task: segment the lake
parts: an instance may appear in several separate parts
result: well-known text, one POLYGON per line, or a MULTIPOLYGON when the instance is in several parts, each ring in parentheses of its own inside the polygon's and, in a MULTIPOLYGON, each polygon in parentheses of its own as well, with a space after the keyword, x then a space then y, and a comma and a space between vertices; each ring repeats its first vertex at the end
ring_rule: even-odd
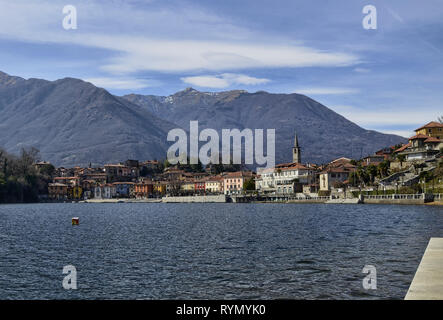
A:
POLYGON ((28 204, 0 205, 0 299, 289 299, 403 299, 412 280, 430 237, 443 237, 443 207, 434 206, 360 205, 295 204, 204 204, 120 203, 112 204, 28 204), (367 275, 361 272, 365 265, 375 265, 377 273, 377 290, 364 290, 361 281, 367 275), (65 290, 61 284, 65 275, 62 271, 65 265, 74 265, 77 271, 77 290, 65 290), (70 225, 73 216, 81 218, 78 226, 70 225))

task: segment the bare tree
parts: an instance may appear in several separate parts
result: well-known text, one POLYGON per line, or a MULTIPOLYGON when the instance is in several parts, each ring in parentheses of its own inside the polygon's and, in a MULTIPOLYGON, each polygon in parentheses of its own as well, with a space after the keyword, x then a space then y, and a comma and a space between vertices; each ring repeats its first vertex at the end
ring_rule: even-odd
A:
POLYGON ((443 116, 439 116, 441 117, 438 117, 438 121, 441 123, 443 123, 443 116))

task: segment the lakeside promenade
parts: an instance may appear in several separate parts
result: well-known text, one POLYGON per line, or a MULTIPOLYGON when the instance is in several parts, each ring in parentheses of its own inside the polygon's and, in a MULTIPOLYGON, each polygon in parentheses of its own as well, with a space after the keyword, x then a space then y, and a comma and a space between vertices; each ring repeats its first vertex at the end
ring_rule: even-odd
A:
POLYGON ((230 202, 235 203, 293 203, 297 204, 310 203, 337 204, 389 204, 412 205, 443 205, 443 194, 404 194, 382 195, 361 195, 357 198, 344 198, 325 196, 319 197, 279 195, 229 195, 220 194, 218 195, 204 195, 182 196, 167 196, 160 198, 131 198, 91 199, 80 201, 82 203, 173 203, 226 203, 230 202))
POLYGON ((405 297, 405 300, 443 300, 443 238, 431 238, 416 272, 409 289, 405 297))

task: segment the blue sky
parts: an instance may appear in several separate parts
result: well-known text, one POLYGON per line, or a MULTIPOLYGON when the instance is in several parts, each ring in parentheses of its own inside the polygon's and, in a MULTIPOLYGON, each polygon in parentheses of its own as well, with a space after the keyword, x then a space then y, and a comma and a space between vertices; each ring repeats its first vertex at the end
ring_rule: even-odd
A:
POLYGON ((305 0, 270 1, 230 0, 182 1, 172 0, 129 1, 114 0, 108 1, 0 0, 0 70, 13 75, 53 80, 66 77, 75 77, 89 81, 118 95, 129 93, 168 95, 188 87, 193 87, 202 91, 216 91, 243 89, 252 92, 260 90, 278 93, 304 93, 365 128, 408 136, 412 135, 412 130, 442 115, 443 87, 443 3, 437 0, 417 1, 305 0), (68 4, 74 5, 77 9, 78 29, 66 30, 62 27, 63 7, 68 4), (363 7, 369 4, 377 8, 377 30, 367 30, 362 27, 363 7))

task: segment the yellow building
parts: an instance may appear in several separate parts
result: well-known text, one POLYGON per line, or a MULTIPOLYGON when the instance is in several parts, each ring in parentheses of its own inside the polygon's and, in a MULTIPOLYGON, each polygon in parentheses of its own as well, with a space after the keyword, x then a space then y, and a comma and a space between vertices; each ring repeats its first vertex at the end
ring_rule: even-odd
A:
POLYGON ((195 185, 194 181, 184 181, 181 185, 181 190, 188 193, 196 191, 195 190, 195 185))
POLYGON ((165 181, 155 181, 153 186, 153 190, 155 194, 159 194, 163 195, 166 194, 166 190, 167 182, 165 181))
POLYGON ((443 124, 438 122, 433 121, 415 130, 416 134, 417 135, 421 134, 425 135, 439 139, 443 139, 443 124))

